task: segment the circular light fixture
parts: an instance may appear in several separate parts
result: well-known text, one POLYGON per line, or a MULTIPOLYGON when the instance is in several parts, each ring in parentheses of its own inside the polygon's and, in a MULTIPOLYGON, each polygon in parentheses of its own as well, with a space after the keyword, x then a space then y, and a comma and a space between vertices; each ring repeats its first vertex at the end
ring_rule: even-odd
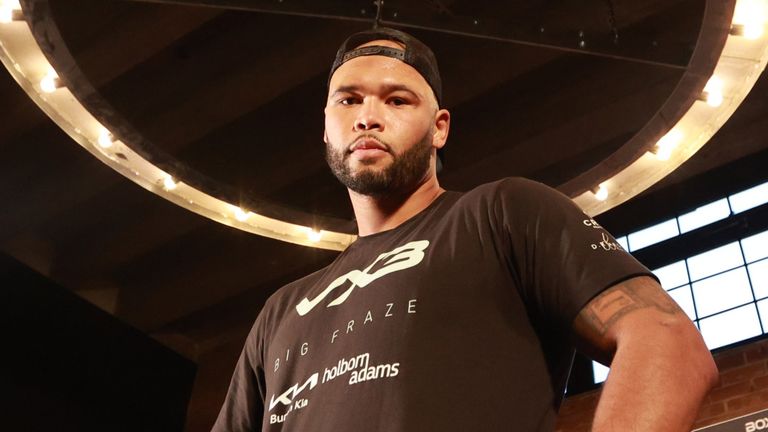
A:
MULTIPOLYGON (((765 67, 768 60, 768 41, 762 36, 766 19, 766 0, 708 0, 705 12, 706 31, 728 33, 716 64, 711 65, 713 52, 695 53, 691 62, 707 61, 709 82, 693 85, 700 77, 688 81, 689 92, 695 92, 688 107, 664 116, 670 123, 663 129, 656 125, 654 130, 638 134, 633 139, 646 140, 610 164, 618 168, 609 177, 596 180, 594 175, 587 175, 564 185, 563 189, 590 215, 596 215, 621 203, 641 192, 674 170, 697 151, 725 123, 745 97, 765 67), (722 30, 722 16, 733 16, 732 25, 722 30)), ((213 196, 174 177, 149 161, 115 136, 79 102, 75 94, 64 86, 43 52, 29 26, 12 22, 18 13, 11 12, 11 21, 0 25, 0 59, 14 78, 36 104, 74 140, 104 163, 148 190, 183 207, 216 221, 259 235, 303 245, 342 251, 356 239, 356 235, 291 223, 252 212, 213 196)), ((0 11, 7 11, 9 2, 2 2, 0 11)), ((56 29, 45 28, 48 35, 56 29)))

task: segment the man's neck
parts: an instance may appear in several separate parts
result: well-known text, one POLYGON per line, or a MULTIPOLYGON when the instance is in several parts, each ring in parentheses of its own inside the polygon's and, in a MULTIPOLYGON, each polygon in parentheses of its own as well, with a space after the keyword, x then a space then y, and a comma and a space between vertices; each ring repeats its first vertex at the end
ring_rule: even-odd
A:
POLYGON ((379 197, 373 197, 349 191, 350 196, 357 222, 359 236, 365 236, 392 229, 419 213, 426 208, 440 195, 446 191, 439 186, 437 178, 433 175, 413 192, 401 195, 395 194, 379 197))

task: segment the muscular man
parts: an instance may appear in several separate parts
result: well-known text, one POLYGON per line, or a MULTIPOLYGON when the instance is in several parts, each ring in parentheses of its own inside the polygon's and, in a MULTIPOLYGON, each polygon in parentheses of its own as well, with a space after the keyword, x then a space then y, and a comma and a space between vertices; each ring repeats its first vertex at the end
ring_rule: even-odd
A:
POLYGON ((594 431, 689 431, 700 403, 718 376, 713 361, 697 330, 646 269, 618 246, 599 224, 581 212, 569 199, 541 184, 518 178, 503 179, 461 194, 441 189, 436 175, 437 155, 449 136, 450 113, 441 107, 441 83, 433 52, 410 35, 384 28, 352 35, 340 48, 329 79, 324 138, 329 167, 348 190, 361 236, 329 266, 282 288, 266 302, 248 337, 214 431, 524 431, 552 431, 575 347, 612 367, 594 419, 594 431))

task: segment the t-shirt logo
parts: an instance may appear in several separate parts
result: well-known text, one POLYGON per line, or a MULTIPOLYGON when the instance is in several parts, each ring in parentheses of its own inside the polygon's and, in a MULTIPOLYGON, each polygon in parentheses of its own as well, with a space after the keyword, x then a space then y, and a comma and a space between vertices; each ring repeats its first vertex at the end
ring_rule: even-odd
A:
POLYGON ((295 307, 300 316, 304 316, 328 296, 331 292, 345 284, 348 280, 351 284, 348 289, 327 305, 329 307, 341 305, 351 294, 355 288, 363 288, 379 278, 391 273, 416 266, 423 260, 425 250, 429 245, 428 239, 410 242, 391 251, 379 255, 376 260, 363 270, 353 270, 339 277, 329 284, 327 288, 312 300, 305 298, 295 307), (376 267, 376 271, 371 271, 376 267))

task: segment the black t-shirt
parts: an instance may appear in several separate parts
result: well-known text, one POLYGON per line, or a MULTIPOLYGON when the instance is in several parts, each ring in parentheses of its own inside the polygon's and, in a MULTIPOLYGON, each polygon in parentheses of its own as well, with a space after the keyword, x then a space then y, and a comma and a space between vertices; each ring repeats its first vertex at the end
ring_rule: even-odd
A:
POLYGON ((329 266, 286 286, 269 299, 250 331, 214 431, 325 431, 332 432, 387 431, 552 431, 572 359, 571 325, 578 312, 599 292, 626 279, 651 273, 628 254, 596 222, 582 212, 570 199, 545 186, 528 180, 511 178, 478 187, 467 193, 446 192, 423 211, 392 230, 359 238, 329 266))

